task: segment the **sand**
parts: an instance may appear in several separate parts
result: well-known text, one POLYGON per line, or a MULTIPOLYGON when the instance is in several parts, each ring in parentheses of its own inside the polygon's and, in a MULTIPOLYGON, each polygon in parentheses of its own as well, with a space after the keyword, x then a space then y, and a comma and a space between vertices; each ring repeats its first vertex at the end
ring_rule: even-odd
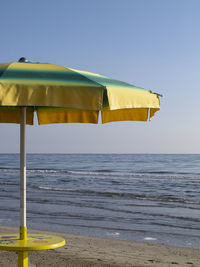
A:
MULTIPOLYGON (((141 267, 149 266, 156 267, 166 267, 175 266, 200 267, 200 254, 198 249, 184 248, 146 243, 140 242, 126 241, 115 239, 111 239, 94 237, 64 233, 60 233, 44 231, 30 231, 27 232, 49 234, 56 235, 64 237, 67 243, 66 246, 53 250, 29 252, 29 267, 36 267, 76 267, 105 266, 110 267, 117 266, 124 267, 128 266, 141 267)), ((0 267, 12 267, 17 266, 17 253, 15 252, 0 251, 0 267)), ((0 234, 18 233, 18 228, 0 227, 0 234)))

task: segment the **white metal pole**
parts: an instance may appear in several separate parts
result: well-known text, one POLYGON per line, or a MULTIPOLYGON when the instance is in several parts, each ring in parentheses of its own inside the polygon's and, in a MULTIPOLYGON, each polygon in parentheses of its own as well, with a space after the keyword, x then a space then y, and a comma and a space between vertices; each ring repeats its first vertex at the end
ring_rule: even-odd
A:
POLYGON ((20 116, 20 239, 25 239, 26 237, 26 142, 25 138, 26 134, 26 107, 21 107, 20 116))

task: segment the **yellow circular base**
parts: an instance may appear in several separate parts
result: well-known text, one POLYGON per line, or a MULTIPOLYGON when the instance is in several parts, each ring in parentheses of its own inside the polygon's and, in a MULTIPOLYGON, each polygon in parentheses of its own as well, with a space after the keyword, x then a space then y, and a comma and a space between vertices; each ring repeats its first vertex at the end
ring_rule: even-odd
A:
POLYGON ((66 243, 64 239, 60 237, 50 235, 36 234, 28 234, 27 239, 23 240, 20 240, 18 234, 16 234, 11 235, 0 235, 0 250, 17 251, 24 251, 41 250, 54 249, 65 245, 66 243))

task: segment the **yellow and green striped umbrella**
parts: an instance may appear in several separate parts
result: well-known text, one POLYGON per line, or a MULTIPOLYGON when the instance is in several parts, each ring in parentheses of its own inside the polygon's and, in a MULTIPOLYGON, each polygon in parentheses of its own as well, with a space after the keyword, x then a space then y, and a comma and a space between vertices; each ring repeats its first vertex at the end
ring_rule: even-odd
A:
POLYGON ((27 124, 33 124, 33 115, 36 110, 39 124, 80 122, 78 123, 98 123, 99 113, 101 110, 102 119, 102 123, 114 121, 146 121, 152 117, 160 108, 159 98, 157 94, 145 89, 134 86, 127 83, 108 78, 97 74, 86 72, 51 64, 46 64, 26 62, 15 62, 11 63, 0 64, 0 122, 5 123, 20 123, 20 106, 27 106, 27 124))
MULTIPOLYGON (((25 128, 26 124, 33 124, 34 111, 37 115, 39 124, 62 123, 98 123, 99 112, 101 112, 102 123, 114 121, 146 121, 152 117, 160 108, 159 95, 148 90, 131 85, 127 83, 108 78, 97 74, 82 71, 51 64, 32 63, 27 61, 23 58, 20 62, 6 63, 0 64, 0 123, 20 123, 20 238, 19 242, 21 251, 18 252, 18 267, 28 267, 28 256, 27 252, 29 239, 27 238, 26 215, 26 163, 25 140, 25 128)), ((63 239, 62 242, 55 246, 65 245, 63 239)), ((5 249, 5 246, 0 245, 0 249, 5 249)), ((20 250, 18 245, 17 250, 20 250)))

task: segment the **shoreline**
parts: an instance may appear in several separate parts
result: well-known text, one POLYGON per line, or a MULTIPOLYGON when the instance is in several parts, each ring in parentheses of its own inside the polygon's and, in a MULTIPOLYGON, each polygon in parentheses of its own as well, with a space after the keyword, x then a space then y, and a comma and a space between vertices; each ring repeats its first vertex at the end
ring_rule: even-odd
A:
MULTIPOLYGON (((57 235, 66 239, 66 246, 53 250, 35 251, 29 252, 29 267, 43 267, 52 266, 66 267, 64 266, 73 267, 105 266, 114 267, 123 267, 127 266, 138 267, 160 267, 179 266, 195 267, 200 266, 200 256, 199 249, 180 247, 162 245, 143 242, 139 242, 97 237, 75 234, 54 232, 28 229, 28 233, 39 233, 57 235)), ((17 266, 17 253, 14 252, 0 251, 0 267, 12 267, 17 266)), ((0 234, 18 233, 18 228, 2 226, 0 226, 0 234)))

